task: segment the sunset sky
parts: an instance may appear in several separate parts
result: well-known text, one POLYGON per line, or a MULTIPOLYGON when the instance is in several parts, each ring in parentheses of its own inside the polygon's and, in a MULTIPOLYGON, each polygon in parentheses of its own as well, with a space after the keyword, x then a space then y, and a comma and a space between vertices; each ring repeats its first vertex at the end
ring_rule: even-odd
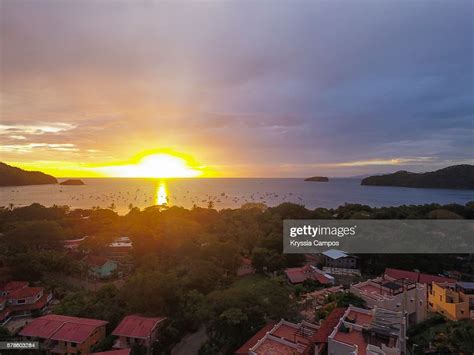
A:
POLYGON ((165 151, 183 155, 190 164, 204 170, 204 176, 301 177, 311 175, 345 176, 401 170, 426 171, 460 163, 472 163, 474 142, 474 56, 473 1, 450 1, 243 1, 50 1, 0 0, 0 87, 1 93, 0 160, 25 168, 42 170, 58 176, 89 176, 114 175, 114 166, 133 164, 145 152, 165 151))

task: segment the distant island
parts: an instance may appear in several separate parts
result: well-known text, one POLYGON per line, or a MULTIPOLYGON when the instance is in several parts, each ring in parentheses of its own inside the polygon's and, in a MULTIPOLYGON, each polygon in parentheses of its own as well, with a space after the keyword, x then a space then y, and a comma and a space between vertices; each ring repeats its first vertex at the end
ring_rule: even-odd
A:
POLYGON ((313 177, 307 178, 303 181, 323 182, 327 182, 329 181, 328 177, 319 176, 315 176, 313 177))
POLYGON ((73 185, 71 186, 85 185, 85 184, 82 180, 78 179, 69 179, 60 183, 60 185, 73 185))
POLYGON ((400 171, 390 174, 367 177, 361 181, 361 185, 376 186, 393 186, 419 188, 435 188, 458 189, 474 189, 474 165, 469 165, 465 164, 452 166, 431 172, 421 173, 416 173, 405 171, 400 171))
POLYGON ((0 162, 0 186, 17 186, 34 185, 53 184, 57 184, 58 182, 56 178, 50 175, 37 171, 28 171, 15 167, 8 165, 4 163, 0 162))

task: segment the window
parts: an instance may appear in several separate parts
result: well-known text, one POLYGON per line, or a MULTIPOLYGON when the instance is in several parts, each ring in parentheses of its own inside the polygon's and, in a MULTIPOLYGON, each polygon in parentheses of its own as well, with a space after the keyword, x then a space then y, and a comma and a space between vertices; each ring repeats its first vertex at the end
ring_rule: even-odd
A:
POLYGON ((17 302, 17 304, 22 304, 26 303, 26 300, 24 299, 18 299, 17 302))
POLYGON ((70 345, 72 348, 76 348, 77 346, 77 344, 76 343, 72 343, 71 341, 70 345))

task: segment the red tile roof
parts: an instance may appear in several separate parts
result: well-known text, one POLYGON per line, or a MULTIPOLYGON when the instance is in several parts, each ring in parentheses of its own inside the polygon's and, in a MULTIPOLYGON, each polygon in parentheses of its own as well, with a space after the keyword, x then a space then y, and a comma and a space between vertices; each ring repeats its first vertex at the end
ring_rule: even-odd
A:
POLYGON ((25 287, 28 287, 28 282, 22 281, 11 281, 1 287, 0 286, 0 291, 2 291, 10 293, 10 292, 18 290, 25 287))
POLYGON ((330 284, 332 281, 325 277, 322 273, 317 271, 313 267, 309 265, 302 266, 304 267, 289 268, 285 270, 285 274, 286 274, 290 282, 294 284, 301 283, 308 279, 312 279, 318 281, 322 284, 330 284))
POLYGON ((343 316, 346 310, 345 308, 335 308, 326 318, 323 322, 318 330, 313 336, 311 340, 315 343, 327 343, 329 335, 331 334, 338 323, 343 316))
POLYGON ((145 317, 137 315, 130 315, 125 317, 115 329, 112 333, 112 335, 119 336, 123 336, 135 338, 146 338, 151 335, 153 331, 158 324, 166 319, 165 317, 157 317, 153 318, 149 317, 145 317))
POLYGON ((258 331, 258 332, 239 348, 235 353, 235 355, 248 355, 249 349, 256 345, 257 342, 264 337, 266 333, 272 330, 272 329, 276 324, 276 322, 271 322, 258 331))
POLYGON ((72 322, 69 322, 62 325, 49 339, 60 341, 72 342, 77 343, 81 343, 85 341, 93 332, 98 327, 90 324, 84 324, 72 322))
POLYGON ((48 297, 51 295, 47 293, 44 293, 42 297, 32 304, 11 305, 8 306, 11 310, 15 312, 26 311, 40 310, 41 309, 48 303, 48 297))
POLYGON ((7 297, 9 299, 22 299, 26 298, 35 297, 38 293, 43 292, 44 289, 41 287, 25 287, 11 292, 7 297))
POLYGON ((48 339, 64 324, 62 321, 49 318, 46 316, 34 319, 31 323, 27 324, 18 334, 22 336, 27 336, 39 338, 44 339, 48 339))
POLYGON ((95 328, 106 325, 108 322, 100 320, 57 315, 51 314, 34 319, 31 323, 27 324, 20 332, 19 335, 23 336, 27 336, 45 339, 50 339, 62 341, 69 341, 79 343, 84 342, 95 328))
POLYGON ((86 263, 93 266, 101 267, 105 264, 107 263, 108 259, 103 257, 97 256, 88 255, 82 260, 86 263))
POLYGON ((416 272, 415 271, 411 271, 389 268, 385 268, 385 276, 392 279, 406 279, 415 282, 424 283, 429 284, 433 282, 457 282, 454 279, 445 277, 416 272))
POLYGON ((335 336, 334 340, 347 344, 355 348, 357 345, 357 354, 362 355, 367 355, 367 343, 361 331, 356 331, 344 332, 338 331, 335 336))

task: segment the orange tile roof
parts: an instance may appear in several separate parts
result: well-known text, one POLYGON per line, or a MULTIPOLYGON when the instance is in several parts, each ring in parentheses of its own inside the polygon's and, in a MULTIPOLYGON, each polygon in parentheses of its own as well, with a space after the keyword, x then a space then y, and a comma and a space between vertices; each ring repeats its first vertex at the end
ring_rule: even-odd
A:
POLYGON ((0 291, 9 292, 15 291, 25 287, 28 287, 28 282, 22 281, 11 281, 9 282, 1 287, 0 286, 0 291))
POLYGON ((317 271, 309 265, 302 266, 304 267, 289 268, 285 270, 285 273, 291 283, 295 284, 297 283, 301 283, 308 279, 312 279, 318 281, 322 284, 328 284, 332 282, 321 273, 317 271))
POLYGON ((295 343, 297 342, 307 344, 309 343, 309 339, 302 336, 298 334, 298 329, 299 331, 300 327, 288 325, 289 324, 281 324, 276 330, 271 333, 273 335, 295 343))
POLYGON ((257 349, 254 350, 256 354, 261 355, 284 355, 295 354, 297 350, 296 346, 289 346, 281 343, 272 339, 267 338, 259 345, 257 349))
POLYGON ((42 287, 25 287, 20 289, 19 289, 12 292, 6 297, 9 299, 22 299, 26 298, 35 297, 36 295, 44 290, 42 287))
POLYGON ((39 338, 44 339, 51 339, 61 341, 69 341, 77 343, 82 343, 88 338, 92 331, 101 326, 105 326, 108 322, 100 320, 86 318, 82 318, 50 314, 35 319, 24 327, 20 332, 19 335, 39 338))
POLYGON ((318 330, 313 336, 311 340, 316 343, 328 343, 328 338, 343 316, 346 310, 345 308, 335 308, 326 318, 323 322, 318 330))
POLYGON ((360 331, 351 331, 347 333, 339 331, 338 331, 334 339, 337 341, 354 346, 357 345, 358 349, 358 354, 362 355, 366 355, 366 351, 367 345, 368 345, 360 331))
POLYGON ((345 319, 346 321, 350 320, 354 320, 354 323, 362 326, 366 326, 366 327, 370 325, 373 319, 373 315, 359 312, 352 310, 351 310, 345 319))
POLYGON ((264 337, 267 332, 268 332, 275 326, 276 322, 271 322, 265 326, 261 329, 253 336, 238 349, 235 353, 235 355, 248 355, 249 349, 256 345, 257 342, 264 337))
POLYGON ((151 335, 151 334, 158 324, 166 319, 165 317, 145 317, 137 315, 130 315, 125 317, 115 329, 112 333, 112 335, 119 336, 123 336, 137 338, 146 338, 151 335))
POLYGON ((52 340, 72 342, 77 343, 81 343, 85 341, 94 331, 94 330, 98 328, 98 325, 88 324, 84 324, 73 322, 67 322, 60 327, 50 338, 52 340))
POLYGON ((407 279, 413 282, 425 283, 429 284, 433 282, 456 282, 455 279, 434 275, 433 275, 411 271, 397 269, 389 268, 385 268, 385 276, 394 279, 407 279))

